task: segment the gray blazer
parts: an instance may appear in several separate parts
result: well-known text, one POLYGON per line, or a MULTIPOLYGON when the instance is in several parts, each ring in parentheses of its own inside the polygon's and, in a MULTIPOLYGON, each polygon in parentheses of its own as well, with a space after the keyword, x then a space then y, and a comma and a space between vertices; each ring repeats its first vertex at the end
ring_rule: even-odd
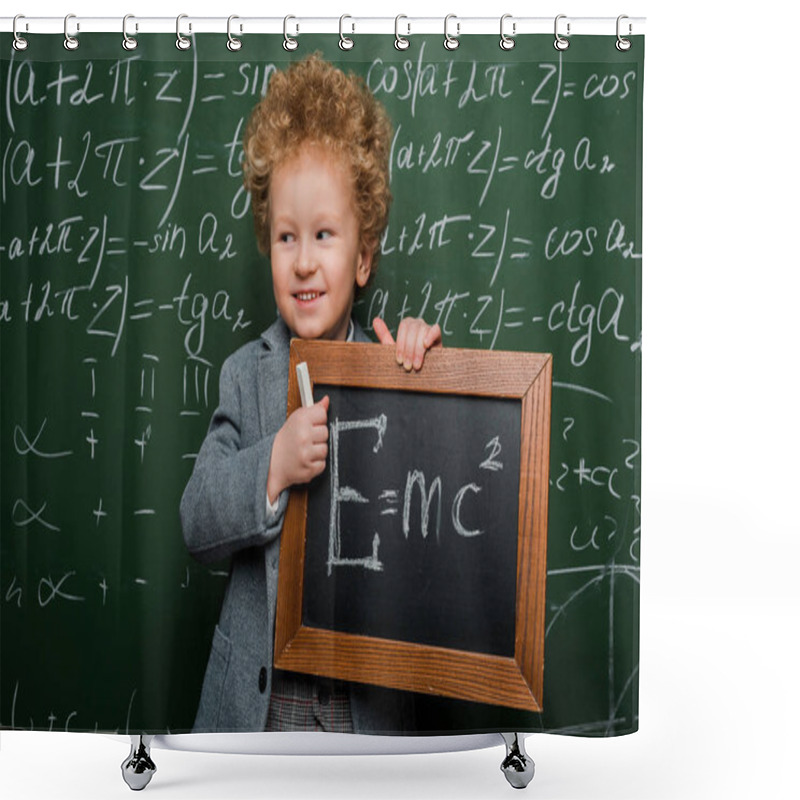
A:
MULTIPOLYGON (((220 376, 219 402, 181 501, 180 510, 184 538, 191 555, 204 564, 230 557, 230 573, 220 615, 214 633, 194 728, 194 732, 263 731, 267 720, 272 679, 274 628, 277 592, 280 537, 289 491, 281 493, 275 513, 267 513, 266 486, 274 437, 285 420, 288 382, 290 332, 280 317, 260 338, 243 346, 223 363, 220 376)), ((351 712, 356 733, 409 733, 413 720, 413 696, 359 684, 350 684, 351 712)), ((353 339, 365 342, 370 341, 356 322, 353 339)))

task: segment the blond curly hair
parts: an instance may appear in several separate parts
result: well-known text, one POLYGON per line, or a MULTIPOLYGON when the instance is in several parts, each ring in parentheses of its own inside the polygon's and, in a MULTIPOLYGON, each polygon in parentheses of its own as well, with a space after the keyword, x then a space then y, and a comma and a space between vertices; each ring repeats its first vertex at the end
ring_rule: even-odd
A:
POLYGON ((373 252, 372 274, 378 264, 380 239, 387 224, 391 198, 389 183, 389 161, 393 127, 385 110, 367 87, 363 79, 353 74, 346 75, 316 53, 272 75, 266 94, 253 110, 245 132, 243 169, 245 187, 250 193, 258 248, 268 255, 270 247, 270 182, 276 169, 308 143, 322 145, 343 162, 353 176, 354 195, 362 246, 373 252))

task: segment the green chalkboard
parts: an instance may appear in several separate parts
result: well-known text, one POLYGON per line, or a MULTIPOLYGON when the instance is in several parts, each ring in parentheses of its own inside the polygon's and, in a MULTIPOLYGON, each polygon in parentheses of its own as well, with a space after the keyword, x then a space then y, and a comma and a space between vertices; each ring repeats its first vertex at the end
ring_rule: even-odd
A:
POLYGON ((638 652, 641 322, 641 129, 644 38, 621 54, 610 37, 572 37, 568 51, 556 52, 551 36, 519 37, 514 51, 501 51, 497 36, 465 37, 457 51, 446 51, 439 36, 415 36, 409 51, 397 52, 391 36, 361 36, 347 54, 337 47, 338 37, 303 35, 296 53, 286 53, 280 36, 249 36, 238 53, 228 52, 224 35, 194 35, 190 50, 178 52, 173 34, 141 36, 135 53, 123 51, 118 34, 85 34, 77 51, 65 52, 62 36, 30 35, 28 51, 18 54, 7 33, 0 36, 0 631, 0 726, 41 730, 184 731, 191 728, 228 565, 203 566, 190 559, 182 540, 177 506, 216 403, 220 367, 227 355, 265 329, 275 317, 268 261, 257 252, 239 167, 243 126, 274 71, 314 51, 363 76, 393 118, 392 210, 377 278, 359 299, 355 313, 367 331, 378 314, 394 329, 402 316, 419 315, 442 326, 445 345, 553 353, 553 375, 544 711, 540 715, 429 697, 418 704, 421 729, 445 731, 496 728, 604 735, 630 732, 638 727, 638 652))

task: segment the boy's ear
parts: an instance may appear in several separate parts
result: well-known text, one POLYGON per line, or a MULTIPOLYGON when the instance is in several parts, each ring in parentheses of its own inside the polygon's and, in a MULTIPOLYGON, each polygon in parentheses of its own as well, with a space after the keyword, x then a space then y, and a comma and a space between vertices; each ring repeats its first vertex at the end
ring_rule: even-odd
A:
POLYGON ((356 283, 359 288, 364 288, 368 283, 371 273, 374 253, 373 249, 363 246, 359 255, 359 262, 357 266, 356 279, 356 283))

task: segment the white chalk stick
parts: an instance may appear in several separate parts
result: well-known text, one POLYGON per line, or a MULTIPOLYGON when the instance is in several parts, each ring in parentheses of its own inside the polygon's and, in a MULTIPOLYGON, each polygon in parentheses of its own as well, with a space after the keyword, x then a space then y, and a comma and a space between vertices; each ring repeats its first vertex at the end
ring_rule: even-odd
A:
POLYGON ((307 407, 313 405, 314 401, 307 362, 302 362, 296 365, 296 369, 302 406, 307 407))

